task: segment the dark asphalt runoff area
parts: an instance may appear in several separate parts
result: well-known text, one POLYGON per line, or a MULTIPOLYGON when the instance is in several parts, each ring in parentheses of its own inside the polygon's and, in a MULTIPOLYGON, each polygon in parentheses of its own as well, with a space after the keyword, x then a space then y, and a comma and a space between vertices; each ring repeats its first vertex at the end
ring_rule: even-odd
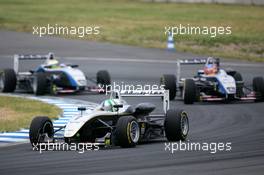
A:
MULTIPOLYGON (((87 151, 80 153, 73 151, 46 151, 41 154, 36 151, 32 151, 31 144, 23 144, 0 147, 0 174, 22 174, 26 175, 35 174, 107 174, 115 175, 138 174, 158 174, 194 174, 198 175, 211 174, 223 175, 228 174, 263 174, 264 170, 264 103, 231 103, 227 104, 217 103, 197 103, 193 105, 184 105, 181 100, 175 100, 170 103, 171 108, 184 108, 189 114, 190 129, 187 143, 231 143, 231 150, 212 153, 208 151, 172 151, 165 150, 165 141, 161 140, 146 144, 140 144, 136 148, 122 149, 117 147, 95 151, 87 151)), ((94 78, 98 70, 105 69, 110 72, 113 82, 135 84, 159 84, 159 77, 166 73, 176 73, 176 60, 183 58, 201 57, 185 53, 174 53, 159 49, 148 49, 104 43, 70 40, 52 37, 39 38, 30 34, 4 31, 0 31, 0 69, 12 66, 14 54, 45 54, 53 51, 64 62, 79 64, 81 69, 86 73, 88 77, 94 78)), ((264 76, 264 64, 233 60, 223 60, 223 68, 231 67, 241 73, 247 85, 251 85, 252 77, 257 76, 264 76)), ((161 112, 162 106, 160 98, 147 97, 149 98, 130 98, 126 100, 133 105, 142 102, 151 102, 157 106, 157 112, 161 112)), ((106 95, 67 95, 66 98, 74 98, 98 103, 105 99, 106 95)), ((199 67, 187 66, 182 70, 184 76, 192 76, 199 67)), ((34 65, 27 63, 26 68, 30 69, 34 65)))

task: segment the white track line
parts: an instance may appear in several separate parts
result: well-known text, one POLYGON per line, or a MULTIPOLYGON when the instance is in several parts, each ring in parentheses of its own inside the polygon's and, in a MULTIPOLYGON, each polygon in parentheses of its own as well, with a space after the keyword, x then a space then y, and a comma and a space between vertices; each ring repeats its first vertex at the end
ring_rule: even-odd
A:
MULTIPOLYGON (((123 58, 105 58, 87 57, 63 57, 64 59, 73 60, 88 61, 92 61, 109 62, 129 62, 140 63, 144 63, 165 64, 177 64, 177 59, 173 60, 157 59, 141 59, 123 58)), ((231 66, 248 67, 264 67, 264 64, 262 63, 249 63, 231 62, 222 62, 221 65, 227 66, 231 66)))
MULTIPOLYGON (((61 57, 64 59, 70 60, 74 61, 75 60, 86 61, 90 61, 109 62, 127 62, 142 63, 163 64, 175 64, 177 63, 177 59, 182 59, 180 58, 176 58, 175 56, 175 60, 170 60, 162 58, 158 59, 149 59, 131 58, 116 58, 98 57, 61 57)), ((230 61, 226 59, 225 60, 225 61, 221 63, 221 65, 228 66, 248 67, 263 67, 264 69, 264 63, 259 63, 247 62, 245 61, 241 63, 239 59, 232 61, 232 60, 230 61)), ((11 58, 13 58, 13 56, 7 55, 0 55, 0 57, 11 58)), ((198 56, 197 58, 199 58, 198 56)))

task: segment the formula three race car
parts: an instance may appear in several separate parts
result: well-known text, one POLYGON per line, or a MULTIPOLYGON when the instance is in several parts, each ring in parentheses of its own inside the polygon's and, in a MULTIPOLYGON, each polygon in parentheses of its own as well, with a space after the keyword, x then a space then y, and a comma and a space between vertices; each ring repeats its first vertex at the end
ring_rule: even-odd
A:
POLYGON ((78 65, 68 64, 59 63, 54 57, 53 53, 49 53, 48 55, 14 55, 14 69, 5 69, 0 72, 0 92, 13 92, 16 90, 20 90, 38 95, 50 94, 67 93, 79 92, 84 91, 97 92, 99 91, 103 93, 105 89, 98 87, 100 86, 105 88, 107 85, 111 84, 111 79, 108 71, 104 70, 98 71, 97 76, 97 82, 90 80, 88 80, 84 73, 79 69, 78 70, 78 65), (44 63, 39 66, 35 69, 24 72, 20 72, 19 69, 20 61, 27 60, 31 61, 38 60, 44 60, 44 63), (93 84, 88 86, 88 83, 93 84))
POLYGON ((243 100, 264 101, 264 81, 263 77, 255 77, 253 80, 253 89, 245 86, 242 76, 239 72, 231 69, 228 70, 220 69, 220 59, 210 57, 206 59, 195 59, 179 60, 177 64, 177 76, 171 74, 163 75, 161 78, 161 84, 164 85, 164 88, 170 90, 170 100, 173 100, 177 94, 177 89, 180 93, 179 94, 183 99, 185 104, 192 104, 198 101, 230 101, 243 100), (198 71, 197 75, 192 78, 181 78, 181 65, 194 65, 197 64, 205 64, 204 69, 198 71))
POLYGON ((109 99, 105 100, 93 110, 88 110, 84 107, 77 107, 81 112, 81 114, 72 117, 66 125, 57 130, 54 130, 52 122, 48 117, 35 117, 31 122, 29 135, 31 144, 33 146, 50 141, 55 142, 54 133, 64 128, 64 141, 69 144, 74 143, 98 143, 103 146, 113 145, 123 147, 134 147, 139 142, 146 142, 156 138, 158 138, 166 136, 168 141, 174 141, 185 140, 187 137, 189 129, 189 122, 187 113, 181 109, 169 109, 169 100, 168 91, 162 91, 151 94, 144 94, 140 93, 136 94, 131 92, 125 93, 121 93, 118 91, 112 91, 109 99), (153 104, 147 103, 140 103, 134 107, 130 105, 121 97, 128 97, 132 96, 133 97, 141 96, 148 97, 163 97, 163 106, 164 114, 151 114, 155 107, 153 104))

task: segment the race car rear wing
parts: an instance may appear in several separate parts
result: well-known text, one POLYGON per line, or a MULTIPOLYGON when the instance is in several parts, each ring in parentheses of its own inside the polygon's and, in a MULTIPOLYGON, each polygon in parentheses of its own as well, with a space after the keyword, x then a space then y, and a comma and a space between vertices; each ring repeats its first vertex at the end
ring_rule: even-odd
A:
POLYGON ((15 73, 18 73, 19 71, 19 64, 20 60, 47 60, 45 59, 50 58, 51 54, 53 57, 53 53, 50 53, 46 55, 17 55, 19 54, 14 55, 14 69, 15 73))
POLYGON ((118 96, 123 97, 162 97, 163 101, 163 108, 165 115, 169 109, 169 90, 137 90, 127 90, 125 91, 114 91, 115 94, 116 92, 118 96))
POLYGON ((181 76, 181 65, 193 65, 206 64, 207 60, 207 58, 194 58, 192 59, 181 59, 177 61, 177 72, 176 76, 177 80, 177 84, 181 83, 180 82, 181 76))

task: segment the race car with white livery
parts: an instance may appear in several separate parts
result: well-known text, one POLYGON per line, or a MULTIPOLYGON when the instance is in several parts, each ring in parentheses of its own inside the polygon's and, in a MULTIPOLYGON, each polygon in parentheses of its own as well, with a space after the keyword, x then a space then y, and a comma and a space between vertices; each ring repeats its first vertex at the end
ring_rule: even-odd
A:
POLYGON ((169 91, 162 91, 157 91, 150 93, 127 91, 126 92, 112 91, 109 99, 106 99, 93 110, 87 110, 84 106, 78 107, 80 114, 72 117, 66 125, 56 130, 54 129, 52 121, 47 117, 35 117, 31 122, 29 135, 32 146, 40 145, 41 143, 58 142, 54 137, 54 134, 64 129, 64 141, 69 144, 76 143, 97 143, 103 146, 111 146, 111 145, 123 147, 134 147, 140 142, 147 142, 153 139, 166 137, 168 141, 174 141, 185 140, 187 137, 189 129, 189 122, 187 113, 181 109, 169 109, 169 91), (135 106, 129 105, 122 97, 159 97, 163 96, 163 110, 162 114, 153 114, 155 107, 152 103, 140 103, 135 106))
POLYGON ((68 93, 81 92, 85 91, 94 92, 103 92, 106 90, 104 88, 111 84, 111 79, 108 71, 104 70, 98 71, 97 75, 96 80, 88 79, 84 73, 79 69, 78 70, 78 65, 72 64, 61 63, 55 58, 53 53, 49 53, 48 55, 14 55, 14 68, 12 69, 8 68, 0 71, 0 92, 13 92, 17 90, 35 94, 36 95, 68 93), (21 63, 21 61, 43 61, 43 63, 35 68, 31 70, 23 72, 19 70, 21 63))
POLYGON ((246 86, 244 82, 241 74, 237 71, 230 69, 225 70, 220 68, 220 58, 215 58, 210 57, 206 59, 192 59, 178 60, 177 65, 177 75, 169 74, 163 75, 160 81, 164 88, 170 90, 170 100, 173 100, 176 96, 178 91, 179 91, 178 95, 183 98, 184 104, 192 104, 199 101, 223 101, 227 102, 232 101, 242 101, 246 100, 257 101, 264 101, 264 81, 263 77, 257 77, 253 78, 253 90, 250 86, 246 86), (181 65, 196 65, 198 64, 203 64, 205 68, 198 70, 196 75, 192 78, 181 78, 181 65))

